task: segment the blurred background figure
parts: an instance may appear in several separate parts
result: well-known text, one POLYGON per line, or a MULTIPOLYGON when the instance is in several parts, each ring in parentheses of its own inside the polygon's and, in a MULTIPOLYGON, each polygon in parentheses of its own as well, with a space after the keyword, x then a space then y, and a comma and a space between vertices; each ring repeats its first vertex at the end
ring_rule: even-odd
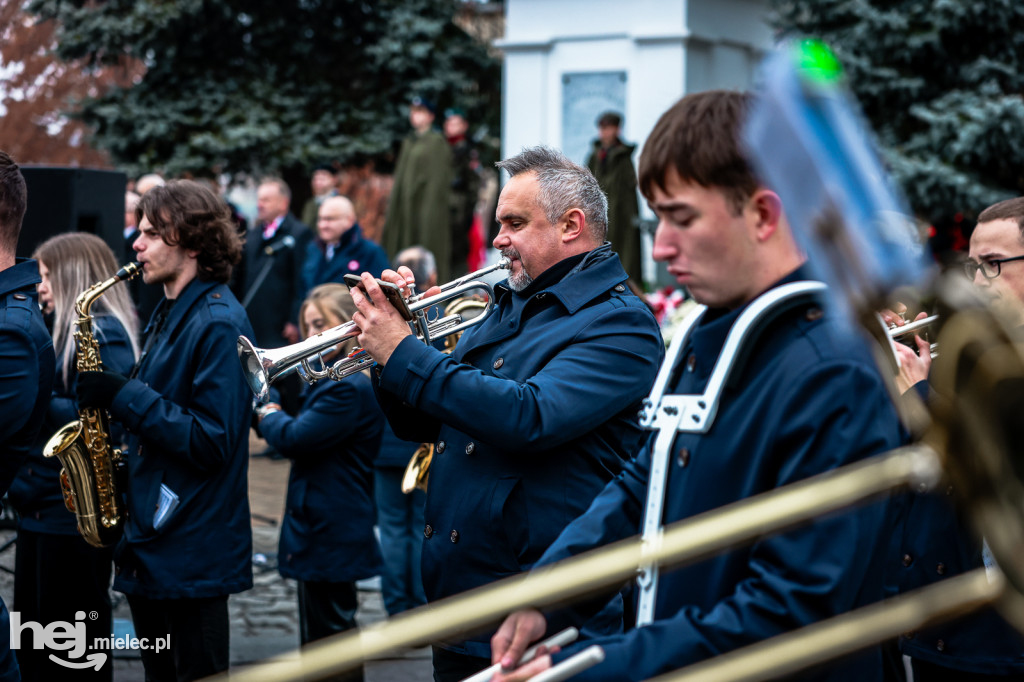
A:
POLYGON ((435 105, 429 100, 418 95, 410 101, 409 118, 413 131, 403 142, 397 161, 382 243, 388 255, 393 258, 402 250, 419 243, 434 253, 439 280, 445 283, 451 279, 451 233, 449 197, 451 189, 452 165, 452 152, 445 138, 433 128, 435 117, 435 105))
MULTIPOLYGON (((86 543, 76 528, 76 516, 65 508, 59 480, 60 460, 42 457, 43 446, 58 429, 79 417, 75 389, 77 379, 74 299, 90 286, 112 276, 120 266, 113 252, 100 237, 86 233, 66 233, 51 238, 40 245, 33 256, 38 262, 42 281, 38 286, 39 300, 51 324, 57 368, 51 401, 41 430, 28 461, 22 467, 9 491, 9 499, 19 514, 15 568, 14 609, 21 613, 22 622, 33 621, 45 624, 59 621, 74 622, 76 610, 100 615, 84 621, 90 643, 96 637, 109 637, 112 630, 109 590, 113 548, 97 548, 86 543)), ((119 285, 110 289, 93 305, 94 329, 104 367, 128 375, 138 355, 138 322, 126 287, 119 285)), ((72 671, 49 660, 47 650, 24 647, 17 652, 24 680, 45 681, 71 679, 111 680, 113 665, 109 658, 99 670, 89 668, 72 671)), ((112 443, 119 443, 123 431, 112 422, 112 443)))
MULTIPOLYGON (((402 440, 395 435, 390 425, 385 421, 380 450, 375 461, 375 495, 377 510, 377 520, 384 562, 382 577, 382 597, 388 614, 392 616, 426 603, 421 577, 420 562, 423 535, 425 492, 417 488, 407 494, 402 491, 403 475, 410 460, 420 444, 402 440)), ((438 279, 433 253, 421 246, 414 246, 400 252, 394 262, 395 269, 403 265, 411 269, 415 278, 418 293, 437 284, 438 279)))
MULTIPOLYGON (((297 579, 301 645, 356 627, 357 594, 355 581, 379 574, 382 557, 373 531, 372 464, 379 447, 384 419, 375 401, 368 369, 339 381, 323 380, 308 388, 297 416, 288 416, 276 402, 258 407, 256 413, 261 434, 277 451, 292 460, 284 518, 280 535, 278 560, 281 576, 297 579)), ((346 286, 330 282, 315 288, 301 306, 299 321, 303 339, 350 320, 355 310, 346 286)), ((352 339, 324 355, 324 361, 330 364, 350 352, 356 340, 352 339)), ((362 680, 361 671, 343 679, 362 680)))
POLYGON ((138 195, 142 196, 155 187, 162 186, 165 184, 164 178, 160 175, 156 173, 150 173, 142 176, 136 181, 134 190, 138 195))
POLYGON ((319 208, 325 199, 338 195, 334 170, 329 164, 321 164, 314 168, 311 179, 312 196, 305 202, 300 216, 302 223, 313 229, 317 222, 319 208))
POLYGON ((302 290, 305 297, 315 286, 330 282, 342 283, 345 274, 359 274, 367 270, 376 277, 389 265, 385 252, 380 246, 364 237, 352 202, 345 196, 333 196, 325 199, 319 208, 318 219, 315 223, 316 235, 307 246, 302 276, 302 290))
POLYGON ((452 108, 445 111, 444 132, 452 151, 453 172, 449 199, 450 205, 451 233, 451 274, 453 278, 467 273, 472 269, 467 262, 470 254, 471 233, 474 227, 475 208, 477 204, 481 181, 479 170, 479 155, 475 145, 468 136, 469 124, 462 109, 452 108))
MULTIPOLYGON (((261 347, 274 348, 298 342, 299 330, 295 323, 298 307, 302 300, 302 268, 311 231, 290 212, 291 190, 281 178, 269 177, 262 180, 257 191, 257 221, 248 231, 243 250, 245 266, 245 295, 241 301, 254 331, 256 344, 261 347)), ((295 414, 301 381, 295 373, 278 382, 281 402, 289 414, 295 414)))
POLYGON ((643 292, 643 281, 641 261, 641 240, 638 219, 637 178, 632 158, 637 145, 624 143, 620 138, 622 119, 620 114, 611 111, 601 114, 597 121, 598 134, 587 162, 589 168, 608 197, 608 239, 612 245, 612 249, 617 252, 635 290, 643 292))

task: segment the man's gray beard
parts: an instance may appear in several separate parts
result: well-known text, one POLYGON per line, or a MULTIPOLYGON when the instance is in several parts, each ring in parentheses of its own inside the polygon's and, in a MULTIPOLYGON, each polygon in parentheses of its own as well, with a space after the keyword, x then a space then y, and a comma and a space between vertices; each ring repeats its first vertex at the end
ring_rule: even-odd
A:
POLYGON ((524 268, 521 268, 519 274, 511 273, 508 278, 508 284, 510 289, 516 292, 521 292, 533 282, 533 278, 527 274, 524 268))

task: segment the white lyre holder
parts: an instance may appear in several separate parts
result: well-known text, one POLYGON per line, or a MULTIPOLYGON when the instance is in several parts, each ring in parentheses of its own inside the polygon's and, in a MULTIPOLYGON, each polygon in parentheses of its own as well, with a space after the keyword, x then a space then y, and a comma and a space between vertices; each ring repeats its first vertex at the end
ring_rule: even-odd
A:
MULTIPOLYGON (((706 433, 714 422, 722 392, 741 352, 776 315, 808 300, 818 299, 826 287, 822 282, 800 281, 776 287, 758 297, 744 310, 731 328, 703 393, 696 395, 665 395, 687 343, 708 308, 702 305, 690 312, 679 325, 649 396, 645 401, 639 424, 644 428, 655 431, 642 533, 643 547, 656 547, 661 539, 664 498, 670 451, 678 433, 706 433)), ((659 574, 658 564, 650 563, 640 567, 637 580, 639 591, 636 624, 639 628, 653 621, 659 574)))

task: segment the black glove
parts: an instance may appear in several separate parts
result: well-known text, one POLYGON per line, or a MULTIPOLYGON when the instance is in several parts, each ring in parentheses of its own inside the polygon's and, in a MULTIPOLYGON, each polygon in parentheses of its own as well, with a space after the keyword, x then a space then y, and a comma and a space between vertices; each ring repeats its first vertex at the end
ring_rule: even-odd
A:
POLYGON ((89 371, 78 374, 76 391, 79 407, 109 408, 117 394, 129 380, 125 375, 110 371, 89 371))

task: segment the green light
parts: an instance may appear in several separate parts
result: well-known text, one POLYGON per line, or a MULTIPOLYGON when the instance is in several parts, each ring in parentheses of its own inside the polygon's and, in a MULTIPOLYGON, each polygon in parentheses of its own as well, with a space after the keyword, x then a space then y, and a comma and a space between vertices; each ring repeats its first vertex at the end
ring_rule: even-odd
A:
POLYGON ((842 78, 842 66, 829 47, 821 41, 812 39, 805 39, 798 44, 796 50, 796 58, 800 74, 805 78, 813 82, 822 83, 836 83, 842 78))

